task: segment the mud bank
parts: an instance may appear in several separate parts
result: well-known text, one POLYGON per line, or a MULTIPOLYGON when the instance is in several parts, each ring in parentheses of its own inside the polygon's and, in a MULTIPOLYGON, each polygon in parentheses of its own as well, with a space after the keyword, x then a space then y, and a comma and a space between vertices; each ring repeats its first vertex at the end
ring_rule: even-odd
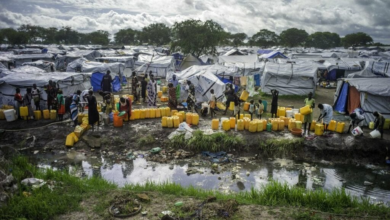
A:
MULTIPOLYGON (((256 156, 260 158, 275 158, 275 157, 313 162, 328 161, 335 163, 352 164, 383 164, 388 153, 386 146, 390 146, 390 140, 372 139, 366 136, 356 137, 346 134, 334 133, 328 136, 312 136, 301 138, 293 136, 287 130, 286 131, 253 133, 246 131, 239 132, 232 130, 224 133, 234 136, 238 136, 243 139, 243 145, 232 147, 227 146, 225 151, 238 157, 243 156, 256 156)), ((150 119, 140 121, 126 122, 122 128, 115 128, 111 125, 103 125, 84 133, 83 137, 72 149, 84 152, 86 156, 100 156, 100 154, 124 155, 130 149, 134 151, 139 150, 146 151, 158 146, 166 150, 170 145, 170 141, 167 137, 176 129, 162 128, 158 119, 150 119)), ((69 150, 64 144, 67 135, 73 131, 72 123, 55 123, 48 121, 43 120, 39 121, 19 121, 12 123, 1 123, 3 130, 0 135, 2 151, 36 151, 45 152, 55 154, 69 150), (27 130, 17 130, 22 128, 27 130)), ((194 130, 210 131, 210 119, 201 119, 199 126, 192 126, 194 130)), ((183 150, 189 151, 184 145, 183 150)), ((192 151, 193 155, 200 153, 192 151)))

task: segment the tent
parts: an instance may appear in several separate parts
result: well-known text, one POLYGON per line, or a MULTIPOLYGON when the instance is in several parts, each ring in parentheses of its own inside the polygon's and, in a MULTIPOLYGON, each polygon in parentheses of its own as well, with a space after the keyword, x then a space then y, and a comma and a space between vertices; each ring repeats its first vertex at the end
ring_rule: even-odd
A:
POLYGON ((143 54, 138 55, 138 59, 135 63, 136 72, 141 73, 152 71, 153 75, 159 77, 166 77, 168 71, 170 71, 174 70, 174 58, 171 56, 149 55, 143 54))
MULTIPOLYGON (((93 72, 95 73, 92 73, 90 81, 94 92, 96 92, 102 89, 101 86, 101 82, 105 73, 97 72, 93 72)), ((119 77, 120 76, 115 76, 113 81, 112 84, 112 88, 113 92, 119 92, 121 89, 121 84, 124 83, 126 84, 127 82, 126 78, 123 75, 122 79, 122 83, 121 81, 119 77)))
POLYGON ((316 84, 317 80, 317 68, 315 65, 301 64, 280 64, 267 62, 261 79, 261 91, 270 94, 272 89, 278 90, 280 95, 306 95, 310 92, 315 93, 316 84))
POLYGON ((74 72, 78 71, 83 72, 99 72, 106 73, 108 69, 109 70, 113 73, 119 75, 119 76, 123 75, 124 70, 126 66, 122 63, 104 63, 89 61, 84 58, 80 58, 76 60, 68 64, 66 71, 67 72, 74 72))
POLYGON ((180 64, 179 69, 180 71, 184 70, 189 67, 195 65, 203 65, 203 63, 200 59, 196 57, 191 54, 187 54, 183 59, 180 64))
POLYGON ((37 60, 49 61, 53 62, 53 55, 51 54, 47 54, 28 54, 14 55, 11 57, 10 58, 14 60, 15 67, 18 67, 23 65, 23 63, 30 62, 39 61, 37 60))
POLYGON ((225 56, 240 55, 247 55, 242 51, 241 51, 238 49, 232 49, 228 51, 221 56, 225 56))
POLYGON ((390 63, 386 62, 368 61, 366 61, 364 65, 364 69, 361 71, 353 73, 348 75, 348 78, 375 78, 390 77, 390 70, 389 65, 390 63))
POLYGON ((46 61, 42 60, 38 60, 38 61, 31 62, 27 62, 22 64, 24 66, 33 66, 41 69, 46 71, 47 72, 53 72, 55 71, 54 64, 53 62, 46 61))
POLYGON ((134 66, 134 57, 132 56, 122 56, 118 57, 99 57, 94 59, 99 62, 110 63, 117 63, 115 62, 123 63, 125 66, 125 68, 133 68, 134 66))
POLYGON ((272 51, 272 52, 265 54, 261 55, 260 58, 261 59, 269 59, 282 58, 287 59, 287 56, 286 56, 282 53, 278 51, 272 51))
POLYGON ((231 72, 232 72, 234 76, 244 76, 248 75, 253 74, 255 69, 256 70, 263 70, 264 64, 263 62, 259 62, 256 54, 252 55, 244 56, 219 56, 219 63, 229 68, 231 72))
POLYGON ((66 69, 68 64, 73 61, 79 58, 84 58, 88 60, 93 61, 97 58, 102 56, 100 52, 96 50, 77 50, 79 51, 74 51, 68 52, 64 55, 57 55, 57 57, 55 59, 55 66, 57 70, 62 69, 66 69))
MULTIPOLYGON (((195 95, 197 102, 201 102, 208 101, 211 97, 210 90, 214 88, 214 94, 216 95, 217 99, 222 100, 223 96, 223 92, 225 91, 225 85, 215 74, 215 67, 207 65, 205 66, 200 66, 194 65, 181 72, 176 74, 178 80, 190 80, 195 87, 195 95)), ((181 100, 185 99, 189 95, 185 91, 185 86, 184 81, 181 86, 181 100)))
POLYGON ((36 84, 38 88, 42 93, 41 96, 43 100, 40 103, 43 109, 47 108, 47 95, 44 91, 44 86, 47 85, 49 80, 56 82, 59 88, 63 90, 64 95, 69 95, 73 93, 78 90, 84 90, 90 88, 90 84, 89 77, 81 73, 59 72, 41 72, 31 73, 13 72, 13 74, 9 74, 0 79, 0 105, 6 104, 14 106, 14 96, 16 87, 21 89, 21 94, 26 94, 26 88, 30 87, 34 84, 36 84))
POLYGON ((366 112, 365 116, 366 120, 365 126, 371 121, 374 121, 374 117, 371 113, 377 111, 383 114, 385 118, 390 118, 390 86, 390 78, 372 78, 368 79, 364 78, 350 78, 339 80, 337 88, 335 95, 334 104, 334 110, 343 114, 352 112, 355 108, 360 107, 366 112))

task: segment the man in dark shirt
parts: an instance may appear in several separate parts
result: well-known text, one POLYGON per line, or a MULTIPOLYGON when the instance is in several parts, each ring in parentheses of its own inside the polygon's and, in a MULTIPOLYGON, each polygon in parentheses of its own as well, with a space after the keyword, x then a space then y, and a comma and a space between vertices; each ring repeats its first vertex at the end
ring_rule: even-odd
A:
POLYGON ((105 92, 111 92, 111 84, 113 81, 113 80, 110 74, 110 70, 107 70, 106 76, 105 74, 101 82, 101 87, 104 93, 105 92))

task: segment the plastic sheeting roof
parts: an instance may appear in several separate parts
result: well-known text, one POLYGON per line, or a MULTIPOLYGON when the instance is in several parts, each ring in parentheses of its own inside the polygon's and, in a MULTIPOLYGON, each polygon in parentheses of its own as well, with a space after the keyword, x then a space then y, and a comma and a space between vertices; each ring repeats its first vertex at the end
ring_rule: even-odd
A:
POLYGON ((365 92, 373 95, 384 96, 390 96, 390 78, 372 78, 368 79, 364 78, 349 78, 344 80, 349 83, 349 85, 354 87, 360 92, 365 92))
POLYGON ((108 69, 109 70, 113 73, 119 74, 119 75, 123 74, 125 67, 126 66, 122 63, 117 62, 115 63, 105 63, 89 61, 84 58, 80 58, 68 64, 67 68, 67 72, 73 72, 78 68, 76 67, 80 67, 81 72, 95 72, 106 73, 108 69))
POLYGON ((220 56, 218 57, 219 61, 219 63, 248 63, 252 64, 256 62, 258 62, 258 58, 256 54, 252 55, 240 55, 224 56, 220 56))
POLYGON ((260 58, 266 58, 264 59, 269 58, 274 58, 276 57, 281 58, 279 57, 287 58, 287 56, 286 56, 282 53, 278 51, 274 51, 270 52, 271 53, 261 55, 260 58))
POLYGON ((171 66, 174 62, 174 58, 171 56, 165 56, 153 55, 155 56, 149 55, 141 54, 138 56, 138 60, 134 63, 139 66, 148 63, 150 67, 156 67, 167 68, 171 66))
POLYGON ((48 81, 51 80, 55 82, 62 82, 69 85, 74 84, 79 84, 84 82, 85 78, 84 74, 80 73, 62 72, 36 73, 38 72, 32 73, 23 73, 19 72, 21 73, 10 74, 0 79, 0 84, 5 83, 13 86, 22 87, 31 87, 35 83, 38 87, 42 87, 48 84, 48 81))

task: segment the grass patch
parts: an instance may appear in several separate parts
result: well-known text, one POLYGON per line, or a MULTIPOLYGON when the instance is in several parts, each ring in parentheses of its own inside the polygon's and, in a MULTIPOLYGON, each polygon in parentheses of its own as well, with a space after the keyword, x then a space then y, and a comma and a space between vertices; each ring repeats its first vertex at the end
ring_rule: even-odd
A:
POLYGON ((17 157, 12 160, 12 162, 6 165, 5 170, 12 170, 12 173, 18 184, 18 192, 13 195, 6 206, 0 208, 0 213, 1 219, 16 219, 20 218, 33 219, 52 219, 54 216, 68 212, 68 211, 79 210, 79 204, 86 195, 93 191, 112 189, 114 189, 118 187, 100 178, 81 179, 73 176, 65 172, 60 171, 46 170, 39 169, 28 162, 27 158, 23 157, 17 157), (53 182, 54 186, 53 190, 49 189, 46 185, 38 189, 34 190, 19 183, 25 178, 28 178, 33 177, 53 182), (27 197, 23 195, 23 192, 28 192, 32 194, 27 197))
MULTIPOLYGON (((157 184, 149 182, 144 185, 134 184, 136 185, 126 185, 125 189, 135 192, 156 191, 166 194, 178 196, 188 196, 200 199, 205 199, 211 196, 216 196, 218 200, 236 199, 241 205, 246 204, 246 205, 255 204, 255 205, 293 207, 301 208, 303 207, 332 214, 344 215, 348 217, 352 217, 363 216, 367 217, 374 216, 382 219, 386 219, 390 218, 390 208, 382 205, 379 206, 371 203, 369 199, 361 198, 361 202, 356 198, 346 193, 344 189, 336 189, 331 192, 327 192, 323 190, 308 191, 303 188, 289 186, 275 181, 271 181, 260 190, 252 189, 246 192, 241 192, 233 194, 226 194, 216 191, 205 190, 191 186, 185 188, 175 183, 165 183, 157 184)), ((305 219, 306 214, 294 216, 298 219, 305 219)), ((318 219, 312 216, 307 219, 318 219)))
POLYGON ((153 136, 149 134, 148 135, 141 137, 137 140, 138 147, 139 145, 140 147, 145 145, 152 144, 156 141, 155 140, 153 136))
POLYGON ((220 151, 224 150, 225 151, 234 148, 238 148, 244 144, 244 140, 240 137, 226 134, 220 132, 209 135, 205 135, 202 131, 198 130, 193 132, 193 136, 191 139, 185 140, 184 135, 177 135, 167 143, 169 147, 187 149, 193 151, 220 151))
POLYGON ((133 194, 141 192, 157 192, 168 195, 176 199, 185 196, 203 200, 212 196, 216 196, 218 200, 224 200, 235 199, 240 205, 260 205, 274 207, 280 207, 300 209, 306 209, 307 213, 300 212, 292 217, 296 219, 318 219, 309 213, 322 212, 333 215, 338 215, 353 218, 365 218, 390 219, 390 208, 383 205, 375 205, 367 198, 357 198, 350 195, 343 189, 336 189, 331 192, 320 190, 308 191, 303 188, 289 186, 278 182, 272 181, 259 190, 253 188, 249 191, 230 194, 225 194, 218 191, 206 190, 192 186, 188 187, 183 187, 176 183, 158 183, 148 182, 145 184, 126 185, 124 188, 120 189, 115 185, 101 178, 96 177, 84 179, 77 178, 65 172, 39 169, 29 163, 27 159, 23 157, 16 157, 12 162, 4 165, 5 170, 11 170, 18 183, 23 179, 32 175, 37 178, 56 182, 53 191, 45 186, 35 190, 19 185, 19 190, 9 201, 7 205, 0 208, 0 213, 1 219, 16 219, 20 218, 31 219, 52 219, 56 216, 65 213, 77 210, 81 211, 79 204, 83 199, 90 198, 95 198, 98 202, 91 207, 94 212, 102 216, 108 216, 106 211, 109 206, 111 201, 105 197, 114 193, 121 194, 133 194), (31 196, 25 197, 23 194, 24 191, 30 192, 31 196))
POLYGON ((265 155, 270 156, 283 156, 289 154, 290 154, 294 151, 301 148, 303 145, 304 140, 303 138, 285 139, 279 139, 273 138, 259 143, 259 149, 262 150, 265 155))

